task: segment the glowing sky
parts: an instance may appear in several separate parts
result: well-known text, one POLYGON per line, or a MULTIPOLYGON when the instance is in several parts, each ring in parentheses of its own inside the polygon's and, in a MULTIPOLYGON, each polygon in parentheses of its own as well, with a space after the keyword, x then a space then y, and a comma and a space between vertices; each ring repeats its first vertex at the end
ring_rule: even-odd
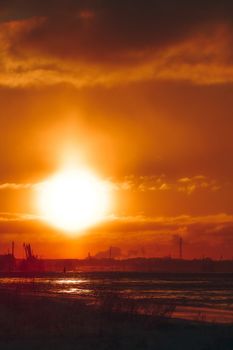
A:
POLYGON ((148 256, 177 255, 177 236, 184 236, 186 256, 232 257, 233 239, 233 167, 232 163, 233 143, 232 139, 233 121, 233 5, 230 1, 159 0, 149 1, 135 0, 77 1, 67 0, 55 1, 13 0, 0 2, 0 114, 1 128, 0 151, 1 166, 0 177, 0 252, 6 251, 9 241, 16 240, 16 254, 21 255, 21 242, 30 241, 39 255, 50 257, 84 257, 89 250, 94 253, 111 245, 121 247, 126 255, 143 247, 148 256), (83 236, 71 239, 62 233, 40 221, 36 210, 35 195, 39 184, 59 169, 70 157, 81 166, 90 168, 111 185, 112 197, 114 201, 112 211, 104 222, 85 231, 83 236))

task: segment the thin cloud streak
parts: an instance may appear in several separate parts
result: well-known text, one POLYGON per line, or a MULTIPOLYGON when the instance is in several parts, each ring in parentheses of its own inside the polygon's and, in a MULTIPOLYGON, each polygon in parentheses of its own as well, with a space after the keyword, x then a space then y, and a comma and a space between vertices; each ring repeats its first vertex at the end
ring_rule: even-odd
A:
POLYGON ((116 189, 126 191, 137 191, 141 192, 152 191, 174 191, 181 192, 185 193, 189 195, 198 190, 217 191, 221 189, 224 184, 220 184, 217 180, 210 178, 204 175, 197 175, 190 177, 184 177, 171 181, 169 181, 165 175, 157 176, 144 176, 136 177, 132 175, 130 176, 126 176, 124 181, 117 184, 115 186, 116 189))
MULTIPOLYGON (((165 175, 157 176, 141 176, 137 177, 133 175, 125 176, 123 181, 106 180, 105 183, 109 190, 113 191, 117 191, 121 190, 126 191, 137 191, 141 192, 150 191, 174 191, 183 192, 187 194, 192 194, 194 191, 199 190, 217 191, 221 189, 222 185, 216 179, 211 179, 204 175, 197 175, 190 177, 185 177, 179 178, 173 181, 169 181, 165 175)), ((0 190, 14 190, 35 189, 39 189, 46 182, 41 182, 37 183, 4 183, 0 184, 0 190)))

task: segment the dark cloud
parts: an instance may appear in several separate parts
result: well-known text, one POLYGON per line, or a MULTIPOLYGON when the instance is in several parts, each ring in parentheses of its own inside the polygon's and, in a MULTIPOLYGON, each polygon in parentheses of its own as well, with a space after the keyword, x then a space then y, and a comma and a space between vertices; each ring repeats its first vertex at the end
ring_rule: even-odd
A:
MULTIPOLYGON (((102 63, 114 61, 118 65, 122 60, 125 65, 126 55, 130 59, 138 60, 136 54, 134 58, 132 53, 147 50, 160 49, 183 40, 199 31, 204 31, 212 24, 224 24, 232 25, 232 13, 233 7, 230 2, 224 1, 187 2, 182 0, 178 1, 164 1, 160 0, 146 2, 137 0, 133 1, 105 1, 89 2, 70 1, 50 2, 46 6, 38 2, 22 2, 20 13, 26 12, 26 19, 29 15, 33 17, 43 17, 44 21, 30 30, 26 31, 23 36, 14 45, 15 53, 22 45, 48 54, 82 60, 98 61, 102 63), (94 14, 86 17, 85 13, 94 14)), ((19 9, 20 1, 15 8, 19 9)))
POLYGON ((2 42, 6 47, 2 58, 4 67, 1 80, 10 85, 45 84, 54 84, 58 82, 67 82, 78 86, 87 84, 91 85, 96 83, 109 84, 127 81, 158 79, 187 80, 203 83, 216 83, 228 81, 232 81, 232 3, 225 1, 188 2, 184 1, 166 1, 158 0, 151 2, 129 1, 102 1, 90 2, 68 1, 51 2, 43 5, 37 1, 14 1, 3 8, 3 12, 8 13, 8 18, 3 21, 0 29, 2 42))
POLYGON ((117 45, 129 47, 128 45, 133 47, 157 42, 172 41, 173 39, 186 36, 191 28, 198 27, 201 23, 205 25, 209 21, 226 21, 231 24, 233 20, 232 15, 233 6, 231 1, 190 1, 178 0, 174 2, 173 0, 157 0, 144 2, 143 0, 109 1, 69 1, 65 0, 59 1, 50 1, 45 3, 40 1, 23 0, 13 1, 4 4, 2 6, 5 12, 12 13, 12 20, 18 17, 25 18, 36 16, 48 17, 55 26, 53 31, 71 29, 77 29, 74 33, 70 32, 71 35, 79 34, 78 29, 82 29, 82 18, 95 18, 97 22, 95 22, 89 27, 85 28, 90 35, 100 39, 99 44, 105 47, 107 42, 111 46, 117 45), (95 17, 78 15, 83 14, 87 11, 92 12, 95 17))

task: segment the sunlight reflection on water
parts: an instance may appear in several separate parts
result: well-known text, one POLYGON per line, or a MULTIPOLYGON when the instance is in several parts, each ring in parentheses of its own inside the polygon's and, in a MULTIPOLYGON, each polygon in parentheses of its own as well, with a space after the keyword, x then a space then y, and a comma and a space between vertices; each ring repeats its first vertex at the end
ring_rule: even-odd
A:
POLYGON ((66 275, 57 273, 58 274, 47 274, 29 277, 27 276, 10 276, 8 275, 0 277, 0 290, 10 290, 37 295, 56 297, 73 298, 81 299, 90 304, 95 303, 103 293, 117 293, 120 297, 133 299, 143 303, 143 305, 151 305, 151 303, 173 304, 177 307, 173 317, 182 317, 191 318, 199 317, 198 310, 201 308, 208 309, 211 319, 233 320, 233 275, 215 275, 211 274, 207 275, 164 275, 150 274, 149 279, 147 274, 120 274, 114 273, 110 274, 92 273, 67 273, 66 275))
POLYGON ((33 277, 14 277, 6 276, 0 278, 0 289, 14 289, 30 293, 31 292, 40 294, 59 295, 63 294, 78 298, 83 297, 87 298, 98 295, 99 292, 111 292, 115 291, 123 296, 143 300, 173 301, 178 305, 209 306, 224 308, 233 309, 233 279, 231 275, 221 275, 217 276, 211 275, 194 275, 164 276, 150 275, 150 279, 146 274, 135 275, 127 274, 100 274, 96 273, 86 274, 74 273, 65 275, 61 274, 52 275, 46 274, 33 277))
POLYGON ((76 284, 88 282, 88 280, 80 279, 58 279, 60 280, 56 280, 52 283, 63 284, 76 284))

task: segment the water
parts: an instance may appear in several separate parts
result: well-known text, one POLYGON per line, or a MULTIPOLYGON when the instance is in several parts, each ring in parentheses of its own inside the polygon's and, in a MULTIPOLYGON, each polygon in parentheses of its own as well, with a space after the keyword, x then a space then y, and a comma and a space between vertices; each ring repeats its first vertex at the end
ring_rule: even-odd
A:
POLYGON ((212 320, 224 320, 233 321, 233 274, 169 274, 147 273, 123 273, 111 272, 98 273, 94 272, 92 273, 71 273, 63 274, 59 273, 47 274, 40 274, 32 276, 20 275, 0 275, 0 289, 9 289, 29 293, 34 293, 40 295, 69 297, 82 299, 88 302, 92 300, 102 293, 109 293, 116 292, 123 297, 133 298, 143 302, 147 301, 165 304, 176 304, 176 316, 188 318, 202 317, 200 313, 211 314, 212 320))

